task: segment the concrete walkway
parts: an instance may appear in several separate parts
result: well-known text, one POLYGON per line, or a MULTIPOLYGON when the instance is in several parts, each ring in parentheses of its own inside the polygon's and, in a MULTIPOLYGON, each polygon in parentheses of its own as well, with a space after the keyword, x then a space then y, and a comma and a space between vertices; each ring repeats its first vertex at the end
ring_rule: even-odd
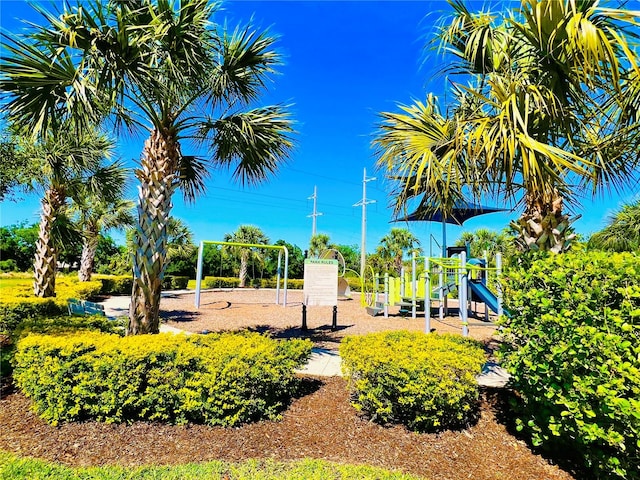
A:
MULTIPOLYGON (((342 361, 337 351, 320 348, 313 348, 311 356, 309 360, 305 366, 297 371, 302 374, 322 376, 342 376, 342 361)), ((494 362, 487 362, 483 367, 481 374, 477 376, 478 382, 480 386, 496 388, 501 388, 505 387, 509 379, 509 375, 504 369, 494 362)), ((114 318, 128 315, 130 299, 130 296, 113 296, 100 303, 104 304, 106 316, 114 318)), ((164 324, 160 324, 160 331, 165 332, 190 334, 192 333, 164 324)), ((167 294, 175 295, 183 291, 172 291, 167 294)))

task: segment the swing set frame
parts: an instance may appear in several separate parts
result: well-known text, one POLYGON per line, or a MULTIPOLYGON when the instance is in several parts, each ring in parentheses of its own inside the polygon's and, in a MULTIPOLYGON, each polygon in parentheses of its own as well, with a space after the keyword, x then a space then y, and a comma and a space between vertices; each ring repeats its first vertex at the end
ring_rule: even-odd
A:
POLYGON ((287 292, 289 256, 287 246, 279 245, 275 245, 253 244, 221 241, 200 241, 197 263, 195 305, 196 309, 200 307, 200 300, 204 246, 208 244, 215 245, 228 246, 251 247, 281 250, 278 256, 276 291, 276 305, 280 305, 280 276, 282 253, 284 252, 285 259, 284 270, 283 301, 282 306, 287 307, 287 292))

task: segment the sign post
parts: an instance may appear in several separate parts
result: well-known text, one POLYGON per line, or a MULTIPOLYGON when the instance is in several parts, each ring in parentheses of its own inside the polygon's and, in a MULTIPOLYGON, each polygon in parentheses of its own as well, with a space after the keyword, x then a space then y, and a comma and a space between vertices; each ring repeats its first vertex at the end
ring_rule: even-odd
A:
POLYGON ((332 330, 337 330, 337 309, 338 287, 338 261, 333 259, 306 259, 304 262, 304 290, 303 288, 304 299, 302 309, 302 330, 307 331, 306 314, 306 306, 333 306, 332 330))

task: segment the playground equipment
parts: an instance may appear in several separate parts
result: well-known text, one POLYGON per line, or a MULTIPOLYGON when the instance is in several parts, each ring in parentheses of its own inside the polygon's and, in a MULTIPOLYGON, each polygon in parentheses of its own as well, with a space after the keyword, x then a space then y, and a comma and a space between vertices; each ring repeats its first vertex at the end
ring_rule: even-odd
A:
POLYGON ((218 241, 200 241, 197 263, 195 303, 195 308, 199 308, 200 304, 201 282, 202 278, 203 260, 204 246, 207 244, 227 246, 237 246, 241 247, 274 249, 281 250, 278 256, 276 289, 276 298, 275 303, 280 305, 280 294, 281 262, 282 253, 284 252, 285 259, 284 270, 284 281, 283 288, 284 292, 282 305, 286 307, 287 303, 288 262, 288 250, 285 246, 281 245, 246 244, 242 243, 218 241))
POLYGON ((463 329, 463 335, 468 335, 468 321, 470 293, 476 296, 489 309, 499 315, 503 313, 500 283, 496 282, 496 295, 487 286, 490 273, 497 277, 501 276, 501 255, 496 255, 496 268, 489 268, 483 260, 471 258, 467 261, 468 253, 466 247, 449 247, 446 252, 452 255, 445 258, 436 258, 424 257, 424 270, 420 276, 417 275, 417 257, 413 253, 411 273, 402 272, 399 279, 384 274, 384 290, 378 293, 379 276, 375 276, 375 303, 366 306, 367 312, 374 317, 382 312, 387 319, 390 306, 399 306, 401 314, 411 314, 411 318, 417 318, 417 310, 423 310, 425 319, 425 332, 431 331, 431 303, 437 301, 439 318, 442 322, 447 314, 449 297, 457 291, 458 309, 463 329))
POLYGON ((323 251, 319 256, 320 259, 335 259, 338 263, 338 298, 343 299, 350 299, 352 298, 349 284, 345 276, 346 272, 350 271, 359 276, 358 273, 350 269, 346 268, 346 263, 343 255, 339 250, 332 248, 323 251))

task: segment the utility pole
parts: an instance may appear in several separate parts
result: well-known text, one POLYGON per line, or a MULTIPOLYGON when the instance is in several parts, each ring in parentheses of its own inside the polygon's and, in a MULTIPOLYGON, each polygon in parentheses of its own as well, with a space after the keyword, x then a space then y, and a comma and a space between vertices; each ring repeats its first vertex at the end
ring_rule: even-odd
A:
POLYGON ((363 188, 362 199, 357 203, 352 206, 362 206, 362 226, 361 249, 360 272, 361 278, 364 278, 364 274, 366 258, 366 205, 368 204, 375 203, 375 200, 367 200, 366 195, 366 183, 377 179, 374 177, 367 177, 366 172, 366 168, 364 168, 363 179, 363 188))
POLYGON ((312 236, 313 238, 316 234, 316 218, 317 216, 321 216, 324 214, 322 213, 317 212, 317 186, 314 186, 314 192, 312 196, 307 198, 309 199, 313 199, 313 213, 309 215, 306 216, 308 217, 312 217, 312 236))

